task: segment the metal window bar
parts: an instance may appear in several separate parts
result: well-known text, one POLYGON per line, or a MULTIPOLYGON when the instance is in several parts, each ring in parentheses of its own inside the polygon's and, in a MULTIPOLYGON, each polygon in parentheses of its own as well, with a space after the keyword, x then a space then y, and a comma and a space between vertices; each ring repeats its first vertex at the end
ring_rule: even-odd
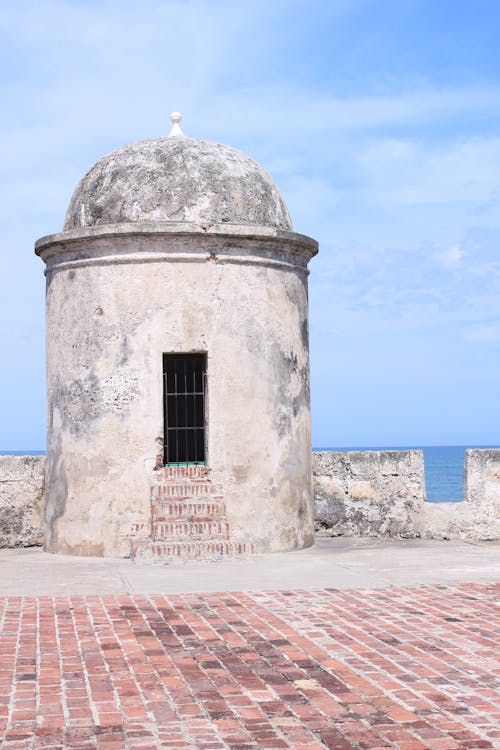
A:
POLYGON ((206 381, 206 354, 163 354, 164 395, 164 422, 165 426, 164 449, 164 464, 205 463, 205 403, 206 381))

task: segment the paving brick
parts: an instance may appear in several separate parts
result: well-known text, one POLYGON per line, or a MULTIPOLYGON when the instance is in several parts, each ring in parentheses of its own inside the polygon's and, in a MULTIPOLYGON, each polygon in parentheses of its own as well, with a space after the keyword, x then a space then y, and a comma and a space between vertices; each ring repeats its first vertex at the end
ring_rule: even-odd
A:
POLYGON ((456 750, 500 748, 498 693, 500 677, 498 638, 498 589, 490 585, 467 584, 363 591, 284 591, 163 596, 1 598, 0 604, 0 747, 10 750, 100 750, 141 750, 157 748, 221 750, 282 748, 300 750, 456 750))

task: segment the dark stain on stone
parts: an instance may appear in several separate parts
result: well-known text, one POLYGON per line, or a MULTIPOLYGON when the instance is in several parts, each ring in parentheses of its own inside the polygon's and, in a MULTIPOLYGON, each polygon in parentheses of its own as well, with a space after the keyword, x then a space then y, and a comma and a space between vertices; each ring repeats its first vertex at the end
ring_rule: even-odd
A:
POLYGON ((309 331, 308 322, 307 318, 304 318, 301 325, 301 330, 302 342, 305 349, 308 349, 309 345, 309 331))
POLYGON ((0 515, 0 539, 4 539, 9 540, 11 536, 20 536, 23 530, 24 522, 25 509, 23 509, 12 507, 5 507, 0 515))
MULTIPOLYGON (((67 384, 59 383, 52 388, 51 403, 57 405, 63 417, 64 425, 74 434, 80 435, 86 433, 91 423, 105 414, 114 413, 123 417, 128 411, 128 405, 138 397, 138 383, 136 378, 128 377, 118 386, 113 383, 105 383, 97 378, 93 369, 90 369, 85 378, 78 378, 67 384)), ((128 356, 128 350, 124 350, 121 357, 128 356)))
POLYGON ((62 454, 61 435, 59 431, 56 434, 52 433, 52 445, 48 446, 47 456, 45 522, 46 528, 46 545, 48 549, 54 548, 56 535, 55 525, 58 519, 63 516, 65 511, 68 491, 67 478, 62 454))
POLYGON ((347 518, 346 510, 343 500, 328 497, 322 498, 320 493, 316 489, 316 515, 315 520, 316 528, 321 529, 327 529, 333 532, 336 525, 344 523, 347 518))
POLYGON ((120 365, 126 365, 128 361, 130 352, 129 347, 129 341, 127 336, 125 335, 122 340, 121 345, 121 354, 120 365))

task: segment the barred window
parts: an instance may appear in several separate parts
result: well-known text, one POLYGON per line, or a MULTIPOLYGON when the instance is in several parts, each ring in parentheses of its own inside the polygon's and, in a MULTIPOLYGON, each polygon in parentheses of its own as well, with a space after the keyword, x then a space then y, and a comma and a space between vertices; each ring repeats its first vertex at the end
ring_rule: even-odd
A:
POLYGON ((164 463, 205 463, 205 404, 206 382, 206 354, 199 353, 195 354, 163 354, 164 403, 164 463))

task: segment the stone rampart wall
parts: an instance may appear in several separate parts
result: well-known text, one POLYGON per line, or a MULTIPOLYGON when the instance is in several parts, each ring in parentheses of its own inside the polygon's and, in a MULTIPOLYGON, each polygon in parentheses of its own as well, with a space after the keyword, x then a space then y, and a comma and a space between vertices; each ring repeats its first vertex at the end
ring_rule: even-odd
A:
POLYGON ((0 456, 0 547, 21 547, 37 545, 41 545, 43 541, 42 528, 42 515, 44 486, 45 456, 0 456))
MULTIPOLYGON (((402 538, 489 540, 500 539, 500 449, 468 449, 465 454, 464 502, 426 503, 423 452, 418 450, 389 451, 313 452, 313 468, 316 521, 316 534, 331 536, 362 536, 402 538)), ((0 547, 19 547, 43 544, 42 522, 45 460, 44 456, 0 456, 0 547)))
POLYGON ((421 538, 437 539, 460 538, 473 541, 500 539, 500 449, 468 449, 465 454, 464 489, 464 502, 426 503, 425 498, 425 480, 423 452, 418 450, 402 451, 313 452, 313 470, 316 518, 316 533, 330 536, 345 535, 358 535, 378 537, 421 538))
POLYGON ((339 535, 414 538, 419 536, 418 520, 425 497, 424 464, 422 451, 418 450, 396 451, 313 452, 313 462, 316 526, 317 533, 333 536, 339 535))
POLYGON ((467 449, 465 453, 464 474, 464 501, 460 502, 425 503, 420 516, 419 531, 421 537, 438 539, 459 538, 471 540, 500 540, 500 449, 467 449))

